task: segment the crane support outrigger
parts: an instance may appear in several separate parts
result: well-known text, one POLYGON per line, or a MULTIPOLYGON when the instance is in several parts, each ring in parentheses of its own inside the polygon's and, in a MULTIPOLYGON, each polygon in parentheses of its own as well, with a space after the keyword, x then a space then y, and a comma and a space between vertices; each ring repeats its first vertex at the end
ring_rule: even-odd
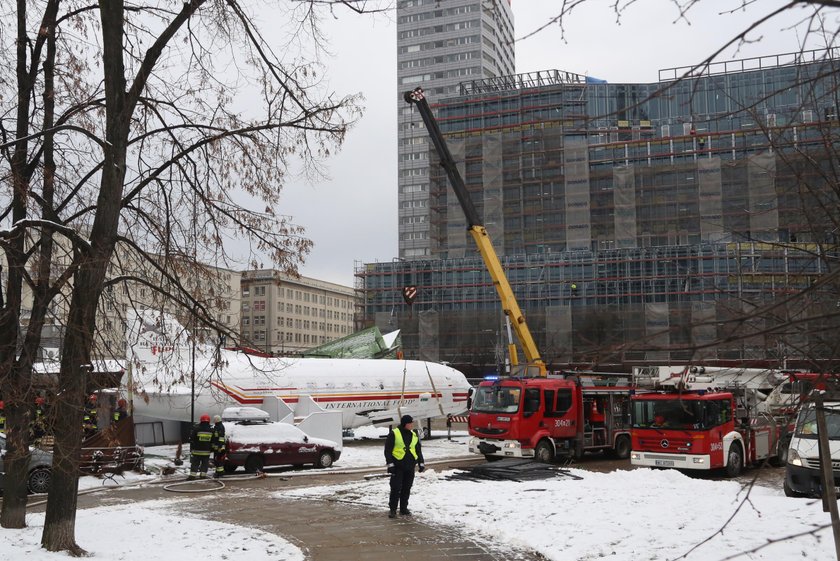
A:
MULTIPOLYGON (((473 238, 499 296, 504 313, 515 331, 526 359, 528 370, 536 369, 539 376, 547 376, 546 368, 510 285, 486 229, 482 224, 454 160, 437 123, 427 102, 422 88, 418 87, 404 94, 404 98, 407 103, 416 105, 418 109, 454 191, 467 219, 467 229, 473 238)), ((512 367, 518 366, 517 351, 512 341, 509 345, 509 353, 512 367)))

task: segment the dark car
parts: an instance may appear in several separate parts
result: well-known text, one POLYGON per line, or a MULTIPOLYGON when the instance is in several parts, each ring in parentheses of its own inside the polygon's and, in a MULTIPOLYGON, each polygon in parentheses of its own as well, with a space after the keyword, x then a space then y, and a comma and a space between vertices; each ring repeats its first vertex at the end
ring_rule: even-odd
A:
MULTIPOLYGON (((28 471, 27 484, 30 492, 39 494, 48 492, 51 479, 51 470, 53 458, 52 453, 36 448, 32 448, 28 471)), ((0 432, 0 492, 5 486, 5 469, 3 464, 3 460, 6 454, 6 435, 0 432)))
POLYGON ((260 471, 265 467, 271 466, 312 464, 321 468, 329 467, 340 458, 341 444, 332 441, 308 436, 303 431, 291 424, 279 422, 249 421, 239 422, 225 422, 227 453, 224 468, 227 473, 231 473, 241 466, 249 473, 260 471))

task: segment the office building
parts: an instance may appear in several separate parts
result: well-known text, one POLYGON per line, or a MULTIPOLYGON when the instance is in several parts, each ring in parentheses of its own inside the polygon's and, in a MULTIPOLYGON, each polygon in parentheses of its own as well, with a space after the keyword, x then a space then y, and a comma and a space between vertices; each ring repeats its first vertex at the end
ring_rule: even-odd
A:
MULTIPOLYGON (((729 61, 692 74, 690 67, 662 70, 658 82, 611 84, 567 72, 551 71, 463 81, 457 96, 444 98, 427 95, 477 208, 491 236, 544 359, 551 364, 622 364, 700 360, 824 364, 838 358, 837 319, 823 311, 837 307, 838 291, 831 274, 838 256, 837 132, 838 52, 830 50, 729 61)), ((507 339, 497 295, 465 229, 464 217, 433 151, 429 151, 429 260, 368 264, 357 268, 357 286, 365 296, 363 323, 400 326, 406 354, 447 361, 477 370, 492 370, 507 339), (418 296, 410 310, 400 297, 403 285, 417 285, 418 296)))
POLYGON ((241 340, 243 345, 256 348, 268 353, 278 355, 292 355, 347 335, 354 331, 354 318, 357 300, 353 288, 306 277, 293 278, 275 270, 245 270, 241 276, 241 340))
POLYGON ((430 230, 429 149, 428 136, 422 122, 402 99, 403 92, 422 86, 429 95, 441 99, 458 93, 459 83, 465 80, 492 78, 515 73, 513 42, 513 19, 509 0, 399 0, 397 4, 398 62, 398 154, 399 256, 406 259, 429 258, 431 245, 430 230))

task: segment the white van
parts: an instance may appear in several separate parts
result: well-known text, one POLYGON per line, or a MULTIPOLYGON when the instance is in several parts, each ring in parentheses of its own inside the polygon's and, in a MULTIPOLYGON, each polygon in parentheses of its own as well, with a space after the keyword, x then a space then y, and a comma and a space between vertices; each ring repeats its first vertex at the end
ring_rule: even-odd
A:
MULTIPOLYGON (((793 497, 819 497, 822 493, 822 486, 820 480, 820 468, 815 403, 809 401, 802 406, 798 416, 788 452, 784 485, 785 496, 793 497)), ((835 488, 840 488, 840 401, 831 401, 824 404, 826 408, 825 417, 827 427, 835 488)))

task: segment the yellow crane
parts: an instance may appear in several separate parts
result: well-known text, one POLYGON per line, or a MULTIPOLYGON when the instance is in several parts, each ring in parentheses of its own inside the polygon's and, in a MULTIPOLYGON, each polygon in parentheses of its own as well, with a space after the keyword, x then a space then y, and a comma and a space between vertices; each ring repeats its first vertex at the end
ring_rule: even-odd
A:
MULTIPOLYGON (((547 370, 505 274, 503 268, 487 232, 480 219, 454 161, 421 87, 419 87, 404 94, 404 100, 408 103, 416 106, 421 116, 458 200, 465 214, 468 224, 467 228, 475 242, 500 298, 503 310, 519 341, 526 359, 525 375, 547 376, 547 370)), ((511 341, 508 345, 512 371, 519 370, 518 358, 515 344, 511 341)))

